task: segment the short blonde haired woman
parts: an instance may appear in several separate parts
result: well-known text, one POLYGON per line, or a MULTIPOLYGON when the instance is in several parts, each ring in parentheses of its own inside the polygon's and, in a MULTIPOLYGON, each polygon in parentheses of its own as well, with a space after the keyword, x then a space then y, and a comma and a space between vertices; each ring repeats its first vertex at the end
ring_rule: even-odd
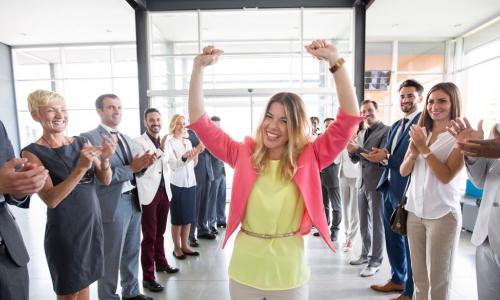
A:
POLYGON ((54 289, 58 299, 89 299, 88 286, 103 275, 103 237, 100 208, 95 189, 95 177, 103 184, 108 185, 111 181, 112 173, 108 159, 114 152, 116 146, 113 141, 106 142, 100 147, 93 147, 80 137, 69 137, 65 135, 68 119, 64 97, 52 91, 36 90, 28 96, 28 104, 32 117, 43 127, 43 134, 39 139, 22 150, 22 156, 34 164, 43 166, 50 172, 43 188, 38 194, 47 206, 47 220, 44 246, 54 289))

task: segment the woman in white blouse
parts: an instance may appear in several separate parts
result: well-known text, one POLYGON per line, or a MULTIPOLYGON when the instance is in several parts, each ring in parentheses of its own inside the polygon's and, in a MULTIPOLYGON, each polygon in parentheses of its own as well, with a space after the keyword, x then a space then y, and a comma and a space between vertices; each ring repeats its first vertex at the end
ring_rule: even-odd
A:
POLYGON ((172 193, 172 199, 170 204, 171 218, 171 228, 174 247, 173 256, 178 259, 185 259, 186 255, 198 257, 199 253, 190 249, 188 245, 188 238, 191 224, 195 222, 196 177, 195 179, 194 167, 197 163, 198 155, 202 151, 202 146, 193 149, 192 145, 186 134, 185 123, 185 119, 182 115, 176 114, 171 119, 169 127, 169 135, 165 136, 162 141, 162 147, 169 156, 168 160, 170 168, 172 169, 170 181, 172 193))
POLYGON ((455 145, 455 138, 447 131, 450 121, 460 117, 460 92, 454 83, 445 82, 435 85, 428 93, 423 112, 417 125, 413 126, 410 131, 411 143, 400 169, 401 176, 407 176, 411 174, 411 179, 407 194, 407 203, 405 207, 408 211, 407 229, 415 288, 414 299, 445 300, 449 298, 449 290, 451 278, 454 253, 457 246, 462 220, 460 206, 460 199, 459 188, 462 183, 457 175, 463 167, 463 156, 455 145))

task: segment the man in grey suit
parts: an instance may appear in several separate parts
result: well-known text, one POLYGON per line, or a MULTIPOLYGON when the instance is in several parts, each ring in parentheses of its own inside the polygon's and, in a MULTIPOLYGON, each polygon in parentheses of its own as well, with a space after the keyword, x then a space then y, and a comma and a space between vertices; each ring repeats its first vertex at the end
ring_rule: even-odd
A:
POLYGON ((29 279, 27 267, 29 256, 15 219, 6 204, 9 204, 28 209, 30 200, 28 195, 38 192, 44 185, 49 172, 42 166, 35 166, 27 162, 26 158, 16 160, 12 146, 2 122, 0 120, 0 299, 19 300, 29 299, 29 279))
POLYGON ((95 129, 81 135, 89 140, 92 145, 101 145, 104 139, 114 139, 118 145, 115 153, 109 158, 113 172, 112 183, 108 186, 98 185, 97 190, 102 216, 104 239, 104 245, 105 269, 103 278, 98 280, 98 295, 100 300, 119 300, 120 298, 116 293, 119 271, 121 277, 122 299, 144 300, 153 298, 140 294, 138 279, 138 269, 140 242, 141 210, 135 185, 135 176, 155 162, 155 153, 146 152, 140 157, 132 139, 117 131, 122 117, 120 98, 113 94, 105 94, 98 97, 95 104, 97 112, 101 120, 101 124, 95 129))
POLYGON ((361 255, 358 259, 350 261, 351 265, 369 264, 359 273, 363 277, 372 276, 379 271, 383 256, 384 235, 382 194, 376 188, 384 169, 377 163, 373 163, 365 159, 361 154, 369 152, 373 148, 381 148, 385 146, 390 127, 382 123, 378 117, 378 107, 377 102, 370 100, 364 100, 361 104, 361 112, 368 127, 359 133, 356 142, 350 142, 347 147, 350 157, 353 162, 361 161, 362 176, 361 177, 361 185, 358 194, 358 208, 360 224, 360 231, 362 239, 362 250, 361 255), (368 256, 371 249, 371 257, 368 256))

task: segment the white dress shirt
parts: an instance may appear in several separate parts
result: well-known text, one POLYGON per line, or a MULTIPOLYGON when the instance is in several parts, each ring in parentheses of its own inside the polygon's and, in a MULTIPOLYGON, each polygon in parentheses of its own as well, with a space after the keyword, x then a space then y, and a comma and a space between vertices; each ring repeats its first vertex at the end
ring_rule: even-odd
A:
MULTIPOLYGON (((431 219, 437 219, 442 217, 451 212, 461 214, 460 201, 460 187, 463 183, 460 176, 456 176, 447 184, 441 182, 433 173, 423 157, 419 155, 416 160, 411 175, 411 181, 407 193, 407 203, 405 208, 420 218, 431 219)), ((435 142, 429 147, 434 156, 440 161, 445 163, 455 147, 455 138, 446 131, 439 134, 435 142)), ((431 133, 428 138, 430 141, 431 133)))
POLYGON ((187 138, 178 139, 172 136, 168 141, 168 146, 166 150, 170 151, 168 161, 170 167, 172 171, 171 173, 170 182, 174 185, 178 187, 189 187, 196 186, 196 179, 194 171, 194 161, 192 160, 186 163, 182 159, 182 155, 186 152, 192 149, 192 145, 189 139, 187 138))

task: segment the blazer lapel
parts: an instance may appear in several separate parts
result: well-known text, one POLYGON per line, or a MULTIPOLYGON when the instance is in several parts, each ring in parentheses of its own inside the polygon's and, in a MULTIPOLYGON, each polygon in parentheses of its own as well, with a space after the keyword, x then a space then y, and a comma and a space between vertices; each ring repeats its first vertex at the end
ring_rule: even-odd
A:
MULTIPOLYGON (((403 139, 408 137, 409 131, 411 127, 411 125, 413 125, 417 123, 421 113, 419 113, 414 117, 412 121, 403 132, 399 135, 398 140, 395 147, 394 148, 394 153, 403 140, 403 139)), ((399 126, 403 119, 402 119, 398 122, 401 122, 397 125, 399 126)))
MULTIPOLYGON (((97 138, 99 139, 103 137, 101 136, 105 136, 111 138, 109 139, 113 139, 113 137, 106 129, 99 125, 98 130, 100 137, 97 138)), ((125 161, 121 154, 121 151, 117 150, 119 149, 119 147, 117 147, 117 148, 115 151, 114 156, 115 156, 119 159, 123 166, 124 164, 125 166, 125 161)), ((112 155, 111 159, 113 157, 112 155)))

